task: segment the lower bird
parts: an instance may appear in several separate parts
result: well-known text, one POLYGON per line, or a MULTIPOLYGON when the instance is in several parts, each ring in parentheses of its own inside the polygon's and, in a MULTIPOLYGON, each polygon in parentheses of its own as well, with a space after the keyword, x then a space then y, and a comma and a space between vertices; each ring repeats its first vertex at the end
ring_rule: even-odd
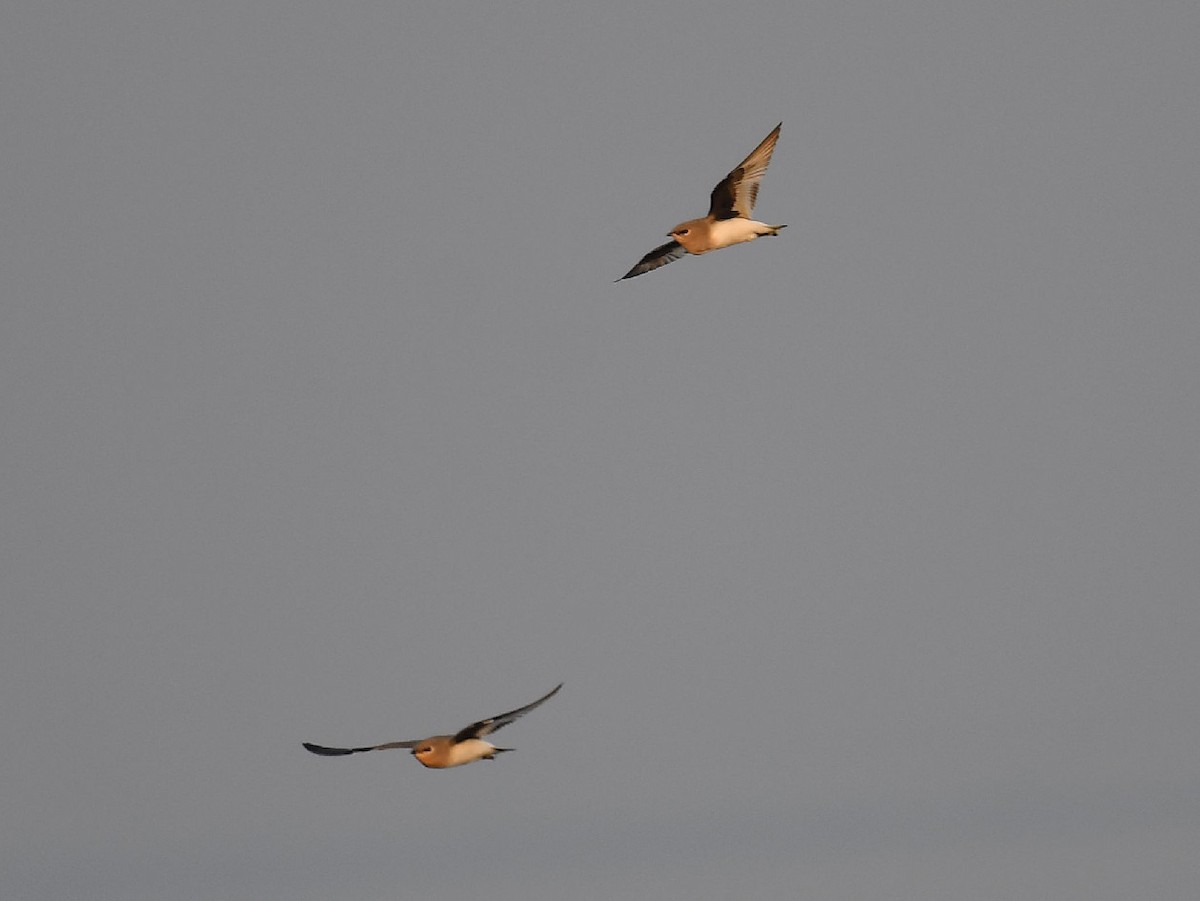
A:
POLYGON ((483 738, 500 729, 533 710, 558 693, 562 687, 562 682, 550 692, 532 703, 508 712, 473 723, 452 735, 437 735, 414 741, 397 741, 371 746, 352 748, 334 748, 304 742, 303 746, 312 753, 323 756, 341 756, 375 750, 392 749, 409 749, 416 760, 426 767, 440 769, 459 766, 483 759, 492 760, 497 754, 514 750, 510 748, 498 748, 483 738))
POLYGON ((686 253, 698 255, 768 235, 777 235, 785 225, 770 225, 750 218, 755 203, 760 182, 768 166, 781 130, 781 122, 758 146, 713 189, 710 196, 710 208, 706 217, 687 221, 676 226, 669 234, 672 240, 652 250, 618 281, 646 273, 681 258, 686 253))

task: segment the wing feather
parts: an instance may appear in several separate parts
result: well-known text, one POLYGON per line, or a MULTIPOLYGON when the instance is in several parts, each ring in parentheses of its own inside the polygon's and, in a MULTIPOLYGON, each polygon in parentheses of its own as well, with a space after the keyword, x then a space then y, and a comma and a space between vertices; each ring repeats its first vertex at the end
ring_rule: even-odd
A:
POLYGON ((628 272, 618 281, 634 277, 652 271, 678 259, 686 254, 686 250, 676 240, 671 240, 648 253, 628 272))
POLYGON ((354 748, 335 748, 317 745, 305 742, 303 746, 311 753, 322 756, 341 756, 375 750, 399 748, 410 749, 416 746, 419 742, 411 741, 397 741, 374 746, 354 748))
POLYGON ((781 122, 757 147, 714 188, 711 194, 709 216, 716 220, 735 218, 750 218, 757 198, 759 184, 766 171, 781 131, 781 122))
POLYGON ((529 704, 511 711, 474 723, 458 732, 453 738, 455 744, 471 739, 477 739, 490 734, 500 729, 533 710, 558 693, 562 687, 561 683, 550 692, 541 698, 529 704))

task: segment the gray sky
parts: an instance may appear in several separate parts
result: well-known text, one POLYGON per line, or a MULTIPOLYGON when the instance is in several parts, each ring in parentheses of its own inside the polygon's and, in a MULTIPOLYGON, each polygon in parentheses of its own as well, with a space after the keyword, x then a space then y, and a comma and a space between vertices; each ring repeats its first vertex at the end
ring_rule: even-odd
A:
POLYGON ((1 271, 0 896, 25 901, 316 901, 323 898, 524 901, 740 898, 1115 901, 1194 898, 1200 875, 1200 187, 1200 8, 1193 2, 522 2, 360 3, 102 1, 7 4, 0 14, 1 271), (781 119, 785 126, 756 211, 784 234, 612 284, 676 222, 706 212, 708 192, 781 119), (456 771, 426 771, 401 752, 331 760, 306 755, 299 742, 369 743, 450 730, 534 699, 563 680, 561 695, 499 736, 518 752, 456 771))

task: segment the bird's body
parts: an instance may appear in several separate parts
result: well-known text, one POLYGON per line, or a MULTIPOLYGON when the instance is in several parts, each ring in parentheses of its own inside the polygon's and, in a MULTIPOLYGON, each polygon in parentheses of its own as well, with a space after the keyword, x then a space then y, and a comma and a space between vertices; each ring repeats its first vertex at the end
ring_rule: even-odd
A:
POLYGON ((718 220, 710 223, 708 229, 708 239, 706 243, 688 241, 686 236, 675 237, 689 253, 698 255, 737 244, 747 242, 766 235, 777 235, 779 229, 786 226, 775 226, 749 219, 739 217, 730 219, 718 220))
POLYGON ((685 254, 699 255, 768 235, 777 235, 785 225, 770 225, 750 218, 757 196, 759 184, 768 166, 781 130, 781 122, 743 162, 728 174, 713 190, 710 197, 710 208, 707 216, 680 223, 669 234, 672 240, 648 253, 619 281, 649 272, 680 258, 685 254))
POLYGON ((408 749, 421 764, 429 768, 444 769, 463 765, 482 759, 493 760, 495 755, 513 750, 508 748, 498 748, 482 738, 509 724, 539 706, 558 692, 562 686, 561 682, 551 692, 532 703, 500 715, 473 723, 453 735, 438 735, 415 741, 400 741, 355 748, 336 748, 304 743, 304 747, 312 753, 322 756, 341 756, 375 750, 392 749, 408 749))
POLYGON ((453 736, 436 736, 427 739, 411 751, 417 760, 425 766, 431 768, 449 768, 463 765, 482 759, 494 759, 496 754, 512 750, 507 748, 498 748, 485 740, 472 738, 456 743, 453 736))

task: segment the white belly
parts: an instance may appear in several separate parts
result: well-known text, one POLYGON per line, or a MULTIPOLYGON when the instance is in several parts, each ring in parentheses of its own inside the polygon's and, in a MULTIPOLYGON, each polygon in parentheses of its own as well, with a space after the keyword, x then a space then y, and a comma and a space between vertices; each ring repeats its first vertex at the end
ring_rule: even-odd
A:
POLYGON ((752 240, 762 235, 772 233, 774 229, 764 223, 739 217, 713 222, 710 228, 710 235, 713 245, 713 250, 752 240))
POLYGON ((447 767, 452 767, 462 765, 479 760, 492 754, 495 750, 495 746, 490 743, 480 739, 469 739, 453 746, 450 751, 447 767))

